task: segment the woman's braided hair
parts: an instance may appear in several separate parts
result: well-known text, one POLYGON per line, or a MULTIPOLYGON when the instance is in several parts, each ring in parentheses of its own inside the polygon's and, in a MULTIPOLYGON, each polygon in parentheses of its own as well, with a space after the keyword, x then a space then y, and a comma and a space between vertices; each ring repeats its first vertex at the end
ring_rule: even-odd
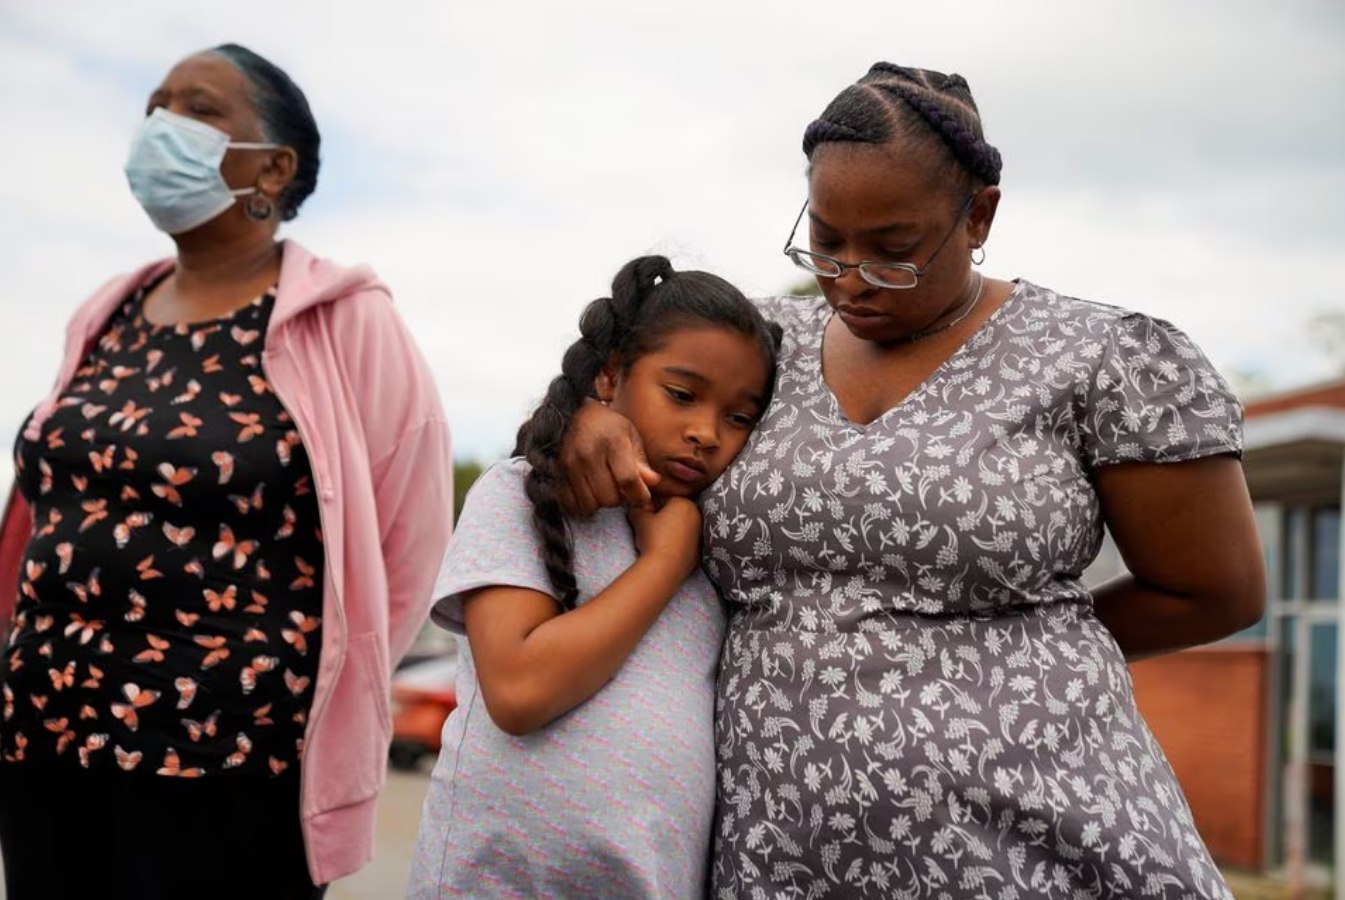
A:
POLYGON ((572 609, 578 592, 573 567, 573 549, 561 499, 566 477, 559 460, 563 441, 576 412, 593 393, 596 378, 610 362, 625 372, 641 357, 660 348, 674 332, 687 328, 724 328, 757 340, 768 365, 767 395, 774 384, 776 355, 781 337, 781 327, 768 321, 738 289, 715 275, 697 271, 676 271, 664 256, 644 256, 627 263, 614 278, 611 296, 591 301, 580 316, 580 337, 564 353, 561 374, 552 380, 540 405, 518 431, 513 455, 525 457, 531 468, 525 480, 525 494, 533 506, 533 522, 542 543, 544 564, 562 609, 572 609))
POLYGON ((999 152, 985 140, 979 113, 966 80, 959 75, 903 67, 879 61, 859 81, 842 91, 805 130, 802 149, 811 162, 815 149, 823 143, 838 142, 884 144, 898 137, 917 138, 920 133, 936 135, 941 152, 976 186, 996 185, 1000 181, 1002 162, 999 152))

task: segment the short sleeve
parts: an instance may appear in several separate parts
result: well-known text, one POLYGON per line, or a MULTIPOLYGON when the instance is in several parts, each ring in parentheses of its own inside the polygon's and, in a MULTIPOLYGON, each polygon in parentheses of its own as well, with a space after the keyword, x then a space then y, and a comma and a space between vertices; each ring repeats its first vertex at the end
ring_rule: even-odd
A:
POLYGON ((1177 462, 1224 454, 1242 455, 1243 408, 1233 392, 1196 344, 1169 322, 1130 312, 1112 321, 1079 418, 1085 458, 1092 467, 1128 462, 1177 462))
POLYGON ((521 587, 555 596, 543 562, 541 546, 532 521, 532 506, 523 491, 528 465, 522 459, 512 459, 495 464, 481 474, 470 490, 435 583, 431 619, 436 625, 459 634, 464 633, 462 595, 476 589, 492 586, 521 587))
POLYGON ((830 308, 826 303, 825 298, 819 295, 807 296, 776 296, 751 298, 751 302, 766 319, 781 326, 787 339, 794 332, 803 332, 810 333, 816 330, 819 320, 825 322, 830 315, 830 308))

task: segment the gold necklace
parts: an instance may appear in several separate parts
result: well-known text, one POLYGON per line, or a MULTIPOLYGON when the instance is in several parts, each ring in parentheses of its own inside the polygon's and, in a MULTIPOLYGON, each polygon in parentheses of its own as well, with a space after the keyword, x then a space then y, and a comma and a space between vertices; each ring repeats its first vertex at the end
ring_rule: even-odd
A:
POLYGON ((918 331, 902 337, 892 343, 900 344, 916 342, 951 328, 965 320, 978 305, 983 292, 985 278, 980 272, 975 271, 978 281, 976 291, 971 300, 959 314, 952 319, 942 324, 918 331))

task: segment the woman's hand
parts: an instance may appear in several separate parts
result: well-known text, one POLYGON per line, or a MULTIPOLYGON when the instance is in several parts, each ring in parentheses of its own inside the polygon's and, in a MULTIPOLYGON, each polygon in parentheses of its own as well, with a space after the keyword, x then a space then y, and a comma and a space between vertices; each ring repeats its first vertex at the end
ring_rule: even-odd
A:
POLYGON ((1108 582, 1095 591, 1095 613, 1112 632, 1128 659, 1137 659, 1214 641, 1256 623, 1264 612, 1266 581, 1263 552, 1241 462, 1226 456, 1180 463, 1111 465, 1097 470, 1095 477, 1104 517, 1130 573, 1108 582))
POLYGON ((629 419, 602 403, 591 401, 584 404, 575 414, 565 437, 560 460, 569 482, 563 500, 569 511, 580 516, 589 516, 600 508, 625 505, 643 508, 651 507, 651 489, 661 478, 647 463, 639 433, 629 419))
POLYGON ((669 497, 657 511, 634 507, 627 513, 641 558, 666 558, 683 580, 691 574, 700 562, 701 513, 694 501, 681 497, 669 497))

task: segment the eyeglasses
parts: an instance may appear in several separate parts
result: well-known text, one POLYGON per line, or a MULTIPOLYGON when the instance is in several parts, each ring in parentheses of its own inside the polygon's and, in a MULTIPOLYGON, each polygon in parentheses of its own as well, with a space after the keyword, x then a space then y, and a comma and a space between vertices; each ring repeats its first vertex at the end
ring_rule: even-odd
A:
POLYGON ((808 205, 806 201, 801 209, 787 240, 783 251, 797 266, 815 275, 830 278, 838 278, 848 269, 857 269, 865 282, 876 287, 900 290, 914 288, 935 260, 971 207, 977 195, 973 193, 962 206, 952 227, 940 242, 923 267, 917 267, 908 263, 882 263, 874 262, 844 263, 830 256, 805 250, 793 245, 793 240, 808 205))

